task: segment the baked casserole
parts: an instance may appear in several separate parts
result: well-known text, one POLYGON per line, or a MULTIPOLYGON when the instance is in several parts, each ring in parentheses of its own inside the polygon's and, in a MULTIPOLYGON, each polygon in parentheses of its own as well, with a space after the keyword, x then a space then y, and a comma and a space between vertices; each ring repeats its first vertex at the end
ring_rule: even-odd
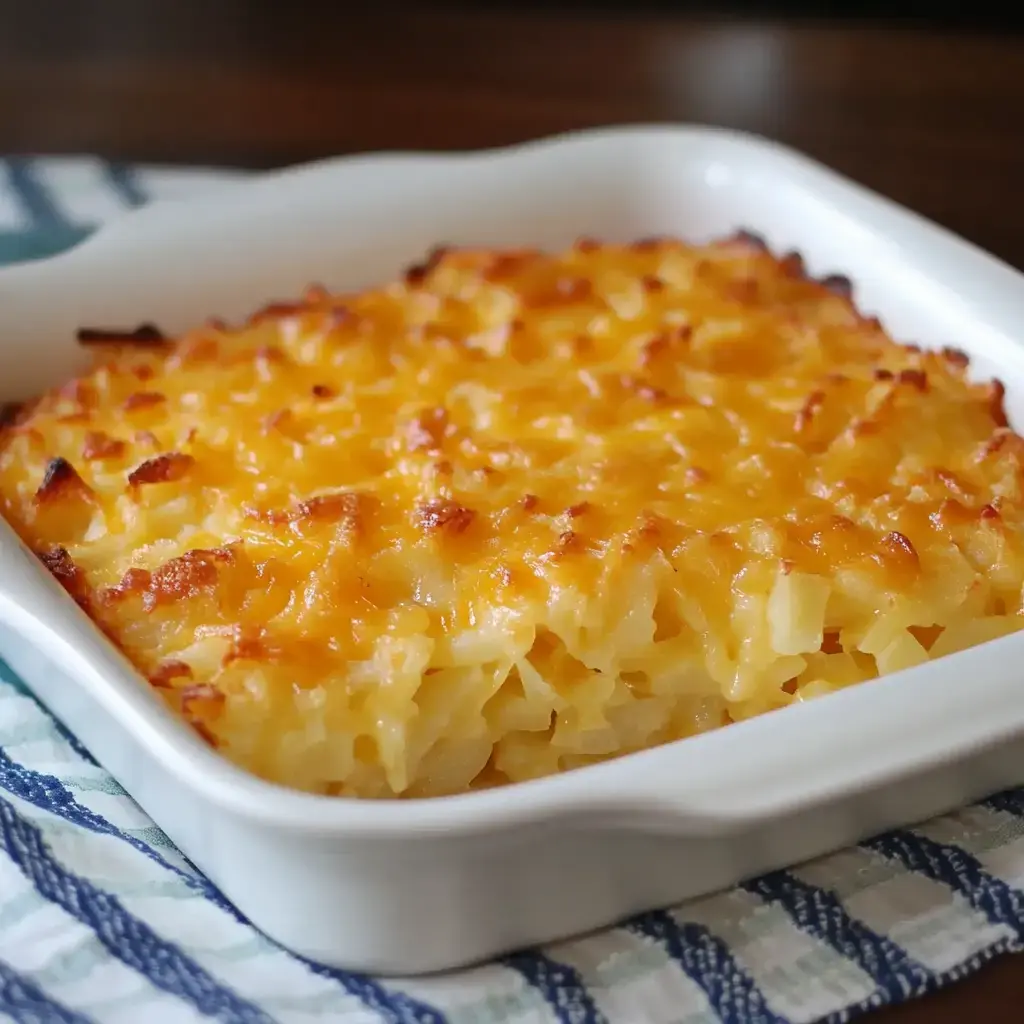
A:
POLYGON ((545 776, 702 732, 927 661, 1021 628, 1024 441, 1008 427, 1001 384, 970 382, 964 353, 896 344, 877 319, 858 313, 845 278, 810 279, 798 255, 774 256, 756 236, 743 233, 706 246, 656 238, 624 246, 582 240, 566 252, 439 250, 396 282, 352 296, 312 288, 301 302, 270 305, 239 327, 211 322, 171 341, 155 330, 81 333, 96 356, 95 369, 11 413, 0 429, 0 513, 168 704, 228 758, 263 777, 304 791, 370 798, 435 796, 545 776))

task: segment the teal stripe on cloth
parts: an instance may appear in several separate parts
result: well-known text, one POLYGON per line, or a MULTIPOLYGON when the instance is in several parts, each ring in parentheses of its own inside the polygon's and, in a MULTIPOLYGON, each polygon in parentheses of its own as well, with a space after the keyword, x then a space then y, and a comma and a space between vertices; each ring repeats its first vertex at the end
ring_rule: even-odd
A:
POLYGON ((23 232, 0 231, 0 264, 6 264, 36 260, 56 255, 84 240, 92 233, 92 228, 68 226, 23 232))

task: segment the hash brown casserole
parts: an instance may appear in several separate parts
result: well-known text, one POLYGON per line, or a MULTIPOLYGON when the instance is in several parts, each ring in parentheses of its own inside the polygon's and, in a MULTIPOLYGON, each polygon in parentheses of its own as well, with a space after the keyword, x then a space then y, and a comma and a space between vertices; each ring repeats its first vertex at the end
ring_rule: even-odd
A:
POLYGON ((95 369, 19 409, 0 430, 0 513, 166 701, 227 757, 262 777, 306 791, 359 797, 434 796, 543 776, 684 737, 902 669, 1021 628, 1024 441, 1007 426, 1000 383, 970 383, 964 353, 895 344, 877 320, 857 313, 845 278, 810 279, 796 254, 778 257, 745 232, 706 246, 654 239, 620 247, 583 240, 566 252, 441 250, 388 286, 348 296, 313 287, 300 303, 270 305, 238 328, 212 322, 170 342, 152 327, 128 335, 82 332, 97 356, 95 369))

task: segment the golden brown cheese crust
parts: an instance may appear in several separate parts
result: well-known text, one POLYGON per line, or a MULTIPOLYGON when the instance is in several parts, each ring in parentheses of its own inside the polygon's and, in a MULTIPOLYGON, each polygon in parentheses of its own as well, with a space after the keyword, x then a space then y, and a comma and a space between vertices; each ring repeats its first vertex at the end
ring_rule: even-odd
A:
POLYGON ((312 791, 370 796, 433 795, 547 774, 702 731, 876 676, 1017 629, 1021 623, 1023 440, 1007 427, 1001 385, 968 383, 964 354, 896 345, 876 320, 858 314, 846 278, 809 279, 795 253, 777 259, 754 235, 743 234, 705 247, 654 238, 623 247, 582 240, 566 253, 438 250, 394 284, 353 296, 311 289, 302 302, 270 305, 238 329, 214 322, 169 342, 150 324, 128 335, 83 331, 98 360, 94 371, 8 415, 0 427, 0 510, 56 577, 168 701, 228 756, 267 778, 312 791))

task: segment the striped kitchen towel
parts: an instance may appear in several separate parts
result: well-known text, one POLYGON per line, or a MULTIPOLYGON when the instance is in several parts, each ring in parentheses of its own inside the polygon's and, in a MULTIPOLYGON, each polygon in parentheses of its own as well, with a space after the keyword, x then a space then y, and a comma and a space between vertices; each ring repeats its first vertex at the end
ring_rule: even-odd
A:
MULTIPOLYGON (((211 1018, 223 1022, 308 1022, 443 1024, 776 1024, 844 1021, 863 1011, 911 999, 962 977, 1000 953, 1020 950, 1024 918, 1024 791, 1010 792, 914 829, 901 830, 791 870, 776 872, 724 893, 642 916, 600 934, 518 954, 451 975, 405 981, 381 981, 308 963, 275 946, 239 916, 101 767, 58 725, 0 661, 0 1020, 114 1024, 174 1024, 211 1018)), ((232 186, 238 173, 117 167, 93 159, 0 161, 0 260, 38 258, 65 247, 107 220, 140 203, 232 186)))
POLYGON ((66 249, 106 222, 135 207, 154 200, 187 197, 229 186, 244 176, 244 172, 198 168, 128 167, 91 158, 60 157, 33 160, 17 159, 0 160, 0 264, 44 257, 66 249))

